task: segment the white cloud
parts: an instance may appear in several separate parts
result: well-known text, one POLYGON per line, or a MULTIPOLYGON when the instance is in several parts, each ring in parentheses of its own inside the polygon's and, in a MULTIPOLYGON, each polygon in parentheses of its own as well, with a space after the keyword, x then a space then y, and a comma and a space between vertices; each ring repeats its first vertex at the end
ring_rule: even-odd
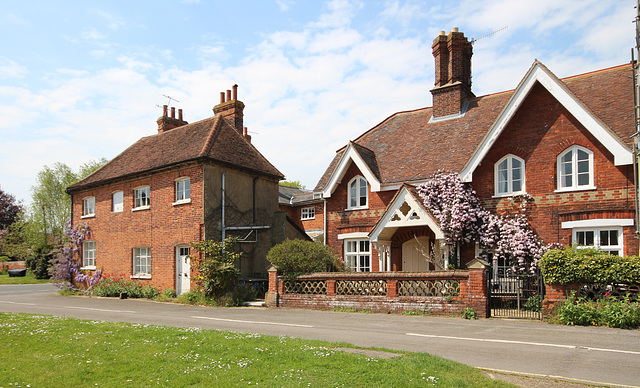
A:
POLYGON ((277 4, 280 10, 280 11, 284 12, 289 10, 291 6, 295 4, 295 1, 291 0, 276 0, 276 4, 277 4))
POLYGON ((107 37, 96 29, 89 29, 91 30, 86 30, 82 32, 81 31, 80 37, 81 35, 82 39, 89 40, 103 40, 107 37))
POLYGON ((363 7, 364 3, 359 0, 329 0, 326 7, 329 12, 322 14, 317 22, 311 23, 311 26, 319 28, 334 28, 345 27, 349 25, 357 10, 363 7))
POLYGON ((9 59, 0 57, 0 79, 5 79, 24 78, 28 74, 28 70, 25 66, 21 65, 14 61, 9 59))

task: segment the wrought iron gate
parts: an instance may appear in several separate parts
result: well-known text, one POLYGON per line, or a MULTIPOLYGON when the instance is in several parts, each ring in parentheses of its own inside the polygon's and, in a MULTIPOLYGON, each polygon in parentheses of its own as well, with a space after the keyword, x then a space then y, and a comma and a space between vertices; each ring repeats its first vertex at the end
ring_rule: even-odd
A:
POLYGON ((539 271, 535 275, 510 274, 505 271, 490 271, 489 282, 489 295, 490 313, 492 317, 524 318, 531 319, 542 319, 542 301, 544 297, 544 285, 539 271))

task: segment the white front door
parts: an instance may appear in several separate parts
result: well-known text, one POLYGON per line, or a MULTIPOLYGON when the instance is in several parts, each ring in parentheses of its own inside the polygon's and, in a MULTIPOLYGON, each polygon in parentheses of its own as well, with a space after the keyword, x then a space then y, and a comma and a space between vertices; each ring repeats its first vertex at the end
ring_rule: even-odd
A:
POLYGON ((430 250, 429 243, 429 238, 425 236, 419 236, 417 242, 415 238, 405 242, 402 246, 402 256, 403 260, 402 265, 402 271, 407 272, 424 272, 429 271, 429 264, 424 255, 430 250))
POLYGON ((180 246, 176 248, 176 294, 181 295, 179 294, 185 293, 190 291, 190 264, 188 256, 190 253, 190 246, 180 246))

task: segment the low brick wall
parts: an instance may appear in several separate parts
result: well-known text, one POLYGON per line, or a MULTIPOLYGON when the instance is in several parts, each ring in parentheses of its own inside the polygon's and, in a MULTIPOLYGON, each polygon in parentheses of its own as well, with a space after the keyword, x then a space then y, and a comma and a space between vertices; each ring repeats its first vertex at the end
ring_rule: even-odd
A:
POLYGON ((483 318, 488 316, 487 274, 485 269, 474 269, 418 273, 400 272, 368 272, 316 273, 299 277, 296 282, 309 282, 321 285, 321 290, 310 293, 297 293, 285 292, 285 278, 278 275, 277 270, 271 268, 269 272, 269 289, 266 296, 266 304, 270 307, 286 307, 330 310, 336 308, 349 308, 379 312, 419 311, 439 315, 459 314, 466 307, 471 307, 483 318), (407 295, 407 291, 400 292, 400 282, 412 281, 440 285, 459 284, 456 294, 446 298, 441 291, 439 296, 407 295), (365 290, 360 295, 346 295, 338 291, 336 285, 340 282, 364 282, 363 288, 373 288, 368 296, 365 290))
POLYGON ((553 315, 555 308, 567 299, 568 296, 573 292, 577 293, 580 287, 579 283, 570 283, 565 285, 555 283, 557 284, 545 284, 545 292, 544 299, 542 305, 543 311, 543 315, 546 317, 553 315))
POLYGON ((26 269, 26 262, 24 261, 6 261, 4 262, 0 262, 0 270, 25 269, 26 269))

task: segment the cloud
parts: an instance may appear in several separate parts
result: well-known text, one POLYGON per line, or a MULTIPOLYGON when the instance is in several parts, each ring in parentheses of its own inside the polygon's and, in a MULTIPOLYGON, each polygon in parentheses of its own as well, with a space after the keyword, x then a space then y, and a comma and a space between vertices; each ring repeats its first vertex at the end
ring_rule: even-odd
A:
POLYGON ((82 31, 80 35, 82 39, 87 40, 103 40, 107 37, 96 29, 92 29, 88 30, 82 31))
POLYGON ((21 79, 25 77, 29 73, 27 67, 23 66, 12 60, 5 58, 0 57, 0 79, 21 79))
POLYGON ((289 10, 291 6, 295 4, 295 1, 291 0, 276 0, 276 4, 277 4, 280 10, 280 11, 284 12, 289 10))

